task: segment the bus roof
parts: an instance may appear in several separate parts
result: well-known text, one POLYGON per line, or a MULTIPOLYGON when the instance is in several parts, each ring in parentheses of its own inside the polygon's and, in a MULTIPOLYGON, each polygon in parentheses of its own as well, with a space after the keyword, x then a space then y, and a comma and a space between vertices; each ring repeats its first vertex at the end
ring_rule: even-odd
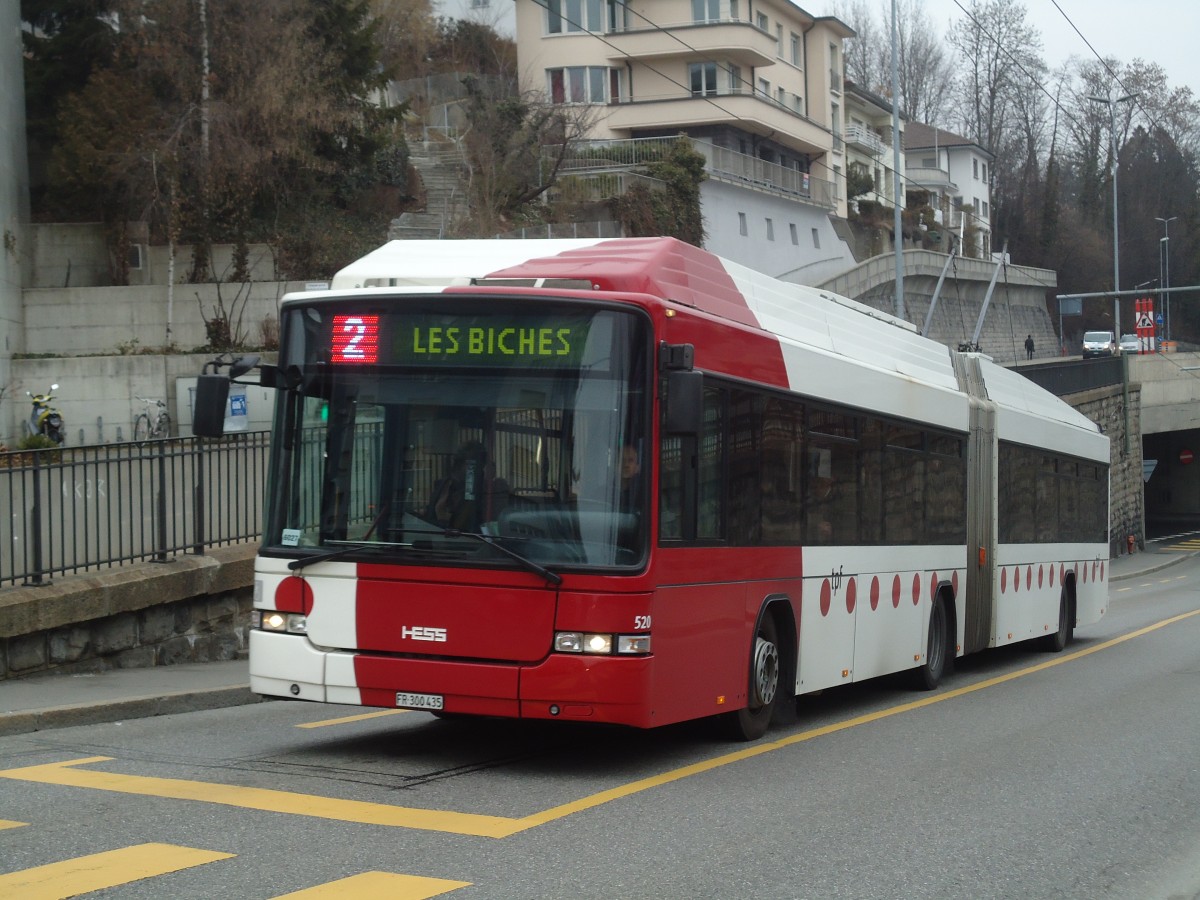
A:
MULTIPOLYGON (((785 282, 670 237, 643 238, 391 241, 338 272, 331 281, 332 292, 384 288, 416 289, 476 285, 550 287, 646 294, 772 334, 780 340, 793 389, 816 376, 822 382, 822 396, 852 405, 902 407, 921 397, 911 414, 947 425, 965 423, 966 400, 956 377, 949 347, 919 335, 914 325, 848 298, 808 286, 785 282), (886 377, 868 379, 876 396, 863 397, 865 368, 886 377)), ((1019 433, 1035 422, 1069 427, 1050 442, 1061 447, 1076 443, 1072 435, 1088 432, 1108 444, 1093 423, 1061 400, 1019 375, 989 363, 983 370, 990 400, 1003 410, 999 430, 1019 433)), ((1099 442, 1085 440, 1085 455, 1101 456, 1099 442)))

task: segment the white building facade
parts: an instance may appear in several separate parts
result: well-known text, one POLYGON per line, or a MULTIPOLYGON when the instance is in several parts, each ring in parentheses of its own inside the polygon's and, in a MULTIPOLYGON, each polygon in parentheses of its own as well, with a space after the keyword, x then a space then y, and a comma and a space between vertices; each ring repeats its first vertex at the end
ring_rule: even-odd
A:
POLYGON ((591 108, 590 138, 597 141, 633 142, 687 134, 706 159, 708 179, 700 190, 708 250, 783 280, 813 283, 854 265, 849 249, 835 231, 832 218, 846 217, 845 174, 843 40, 854 32, 836 18, 812 16, 788 0, 515 0, 517 45, 522 90, 539 92, 557 103, 586 105, 591 108))
POLYGON ((975 142, 947 131, 918 123, 909 123, 905 133, 906 157, 906 173, 909 191, 920 190, 930 194, 930 204, 940 216, 938 222, 951 230, 963 243, 963 254, 986 259, 992 254, 990 179, 994 155, 975 142))
MULTIPOLYGON (((857 169, 869 176, 873 187, 869 192, 859 195, 858 199, 873 201, 892 208, 896 203, 895 174, 896 170, 893 137, 893 112, 890 101, 848 82, 845 91, 846 113, 845 137, 848 172, 857 169)), ((900 117, 901 143, 899 172, 905 173, 905 162, 903 139, 905 121, 900 117)), ((903 198, 904 190, 902 178, 900 194, 903 198)))

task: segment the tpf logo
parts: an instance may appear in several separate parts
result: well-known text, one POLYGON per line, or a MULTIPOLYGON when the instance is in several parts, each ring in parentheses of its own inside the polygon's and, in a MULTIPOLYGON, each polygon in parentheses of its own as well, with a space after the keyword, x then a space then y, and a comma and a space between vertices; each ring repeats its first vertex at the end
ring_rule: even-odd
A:
POLYGON ((444 628, 420 626, 402 626, 401 633, 402 639, 409 639, 418 641, 437 642, 447 642, 447 630, 444 628))

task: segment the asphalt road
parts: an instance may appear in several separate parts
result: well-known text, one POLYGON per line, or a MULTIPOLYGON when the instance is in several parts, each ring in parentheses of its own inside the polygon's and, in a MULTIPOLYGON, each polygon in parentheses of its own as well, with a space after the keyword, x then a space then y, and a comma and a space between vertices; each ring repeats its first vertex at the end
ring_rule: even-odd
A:
POLYGON ((547 723, 441 721, 425 715, 274 702, 0 738, 0 897, 66 896, 107 886, 98 896, 117 898, 265 898, 281 896, 507 898, 1190 898, 1200 896, 1200 563, 1194 560, 1113 587, 1111 613, 1058 656, 1014 647, 970 658, 935 693, 915 693, 894 678, 802 700, 796 723, 754 744, 728 744, 703 723, 648 732, 547 723))

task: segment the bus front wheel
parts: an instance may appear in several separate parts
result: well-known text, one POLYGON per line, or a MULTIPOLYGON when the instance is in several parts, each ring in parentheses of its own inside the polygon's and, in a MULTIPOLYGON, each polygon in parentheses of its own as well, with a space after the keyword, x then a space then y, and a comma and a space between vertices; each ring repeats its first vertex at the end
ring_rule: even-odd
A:
POLYGON ((764 735, 771 721, 778 697, 780 685, 780 660, 776 625, 770 610, 765 610, 761 613, 750 655, 747 707, 729 714, 729 722, 735 739, 747 741, 756 740, 764 735))

